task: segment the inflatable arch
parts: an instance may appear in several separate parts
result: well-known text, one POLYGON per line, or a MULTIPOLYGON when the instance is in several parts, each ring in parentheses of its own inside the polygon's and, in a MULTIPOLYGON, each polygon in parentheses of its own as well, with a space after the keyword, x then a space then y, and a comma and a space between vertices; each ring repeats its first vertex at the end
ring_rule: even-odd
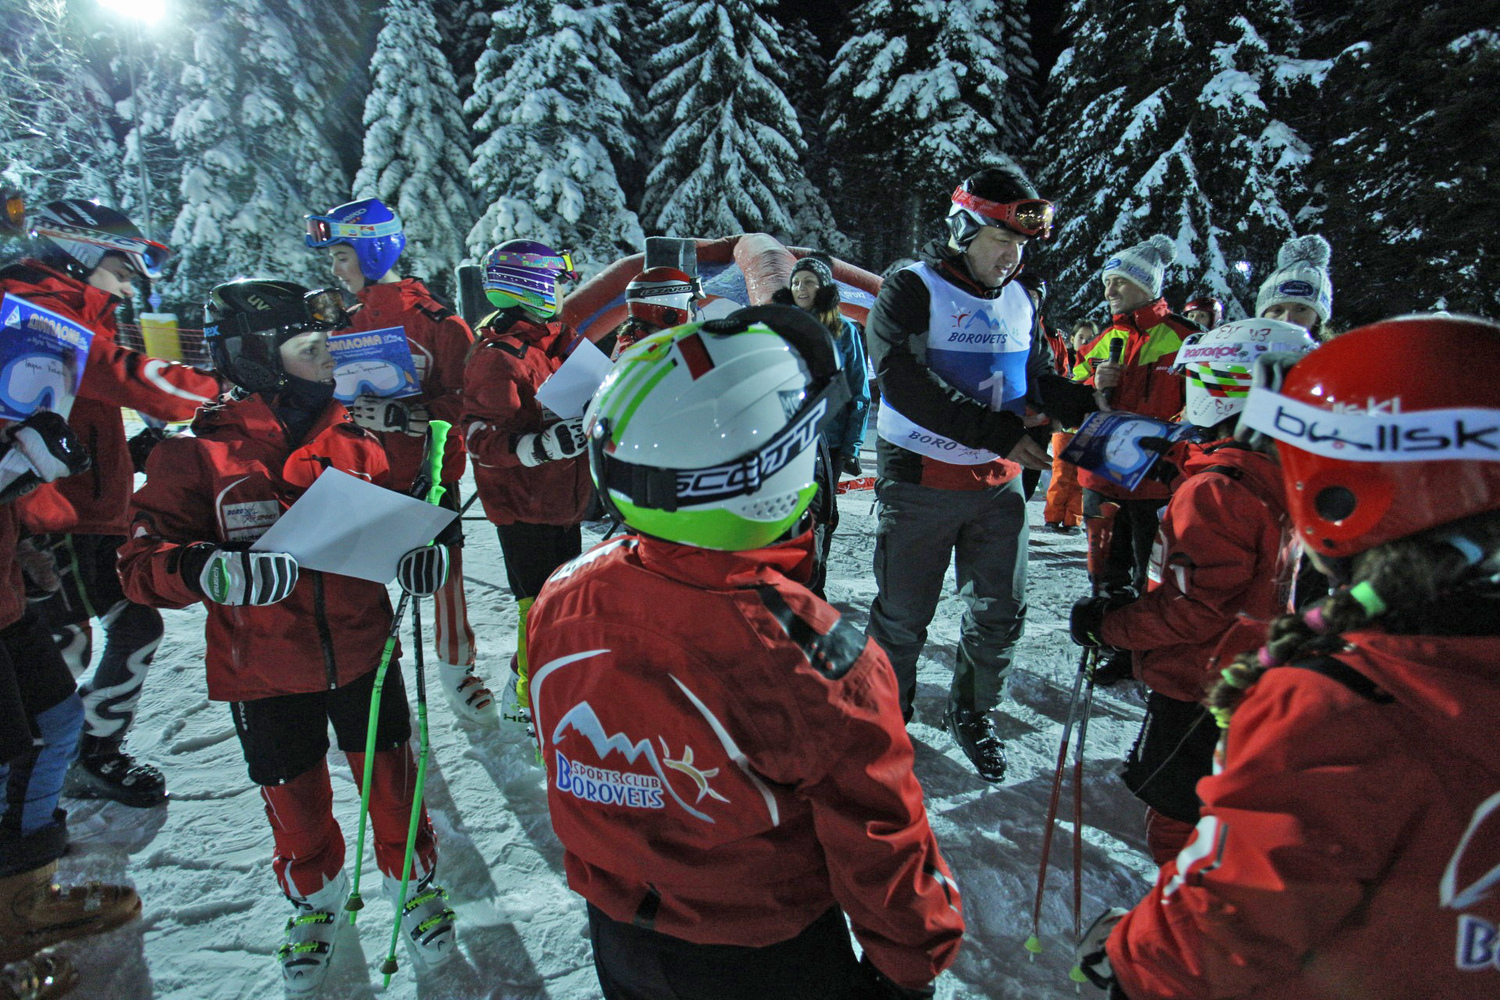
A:
MULTIPOLYGON (((786 246, 768 234, 752 233, 713 239, 666 241, 694 245, 698 275, 701 279, 706 297, 698 302, 700 310, 709 318, 744 306, 770 303, 772 293, 788 284, 792 267, 797 259, 813 252, 806 248, 786 246)), ((647 267, 647 254, 637 254, 616 261, 578 287, 565 302, 563 318, 581 334, 596 342, 627 318, 624 291, 630 280, 647 267)), ((833 270, 842 298, 841 310, 845 316, 863 325, 881 285, 880 276, 835 258, 833 270)), ((674 263, 653 258, 651 266, 674 263)))

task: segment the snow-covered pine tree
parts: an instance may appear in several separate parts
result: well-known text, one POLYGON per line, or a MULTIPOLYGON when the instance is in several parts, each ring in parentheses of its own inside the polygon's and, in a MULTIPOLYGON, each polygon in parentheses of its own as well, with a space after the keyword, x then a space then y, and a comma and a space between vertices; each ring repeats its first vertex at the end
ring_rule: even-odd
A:
POLYGON ((782 33, 787 56, 785 93, 796 112, 798 125, 804 138, 803 179, 806 188, 798 191, 788 200, 792 210, 792 237, 796 243, 844 257, 850 254, 853 243, 838 230, 831 208, 822 193, 827 190, 828 166, 826 133, 821 119, 824 106, 823 88, 828 75, 828 61, 820 50, 820 42, 805 20, 799 18, 787 23, 782 33))
POLYGON ((436 20, 438 32, 457 87, 456 93, 461 106, 473 92, 476 68, 491 33, 490 0, 445 0, 433 5, 433 14, 436 20))
POLYGON ((830 244, 834 220, 801 163, 805 145, 795 110, 786 95, 788 57, 779 27, 769 17, 772 0, 669 0, 647 31, 657 46, 647 65, 652 80, 645 119, 649 135, 661 138, 653 153, 641 214, 650 230, 673 236, 717 236, 762 230, 792 243, 830 244))
POLYGON ((121 147, 114 129, 117 124, 113 103, 95 64, 83 55, 89 31, 81 13, 61 0, 21 0, 0 19, 0 183, 20 190, 34 205, 63 197, 92 197, 119 205, 121 147))
POLYGON ((1326 64, 1295 59, 1297 31, 1288 0, 1245 0, 1230 17, 1215 7, 1156 0, 1125 6, 1100 0, 1075 0, 1062 28, 1073 40, 1053 68, 1040 148, 1047 156, 1038 181, 1042 194, 1057 203, 1058 221, 1050 247, 1038 248, 1038 265, 1053 277, 1058 314, 1097 312, 1101 302, 1098 270, 1109 253, 1159 232, 1173 236, 1179 253, 1166 284, 1167 300, 1179 306, 1186 294, 1207 293, 1224 299, 1227 319, 1241 317, 1254 307, 1254 290, 1283 240, 1299 228, 1293 215, 1306 199, 1304 175, 1310 148, 1277 110, 1287 91, 1326 71, 1326 64), (1236 265, 1241 261, 1261 264, 1260 273, 1236 265))
POLYGON ((466 106, 482 139, 474 153, 469 182, 485 212, 466 237, 470 254, 476 258, 497 243, 521 237, 576 252, 580 271, 594 273, 619 257, 640 250, 645 240, 635 213, 626 206, 616 167, 634 154, 634 140, 626 124, 635 109, 625 66, 620 56, 627 5, 614 1, 559 0, 550 4, 511 0, 494 12, 491 40, 477 67, 474 93, 466 106))
POLYGON ((193 39, 193 50, 181 76, 185 99, 172 124, 172 136, 183 158, 179 189, 182 205, 171 234, 179 258, 165 295, 183 302, 201 302, 213 284, 239 276, 277 276, 310 283, 327 283, 326 265, 303 245, 304 215, 348 200, 349 182, 335 148, 340 117, 353 112, 330 102, 345 95, 344 85, 353 75, 344 56, 327 56, 327 34, 312 34, 313 24, 282 0, 224 0, 183 8, 183 20, 193 39))
POLYGON ((405 224, 407 266, 441 294, 451 295, 455 286, 454 269, 465 256, 464 238, 473 220, 473 203, 467 187, 472 136, 463 118, 451 69, 442 49, 430 0, 388 0, 383 11, 385 18, 370 65, 372 85, 365 102, 363 160, 352 190, 355 198, 377 197, 394 210, 405 224))
POLYGON ((1379 0, 1360 5, 1358 18, 1318 26, 1320 35, 1336 37, 1341 48, 1314 109, 1322 137, 1310 171, 1318 192, 1312 214, 1333 245, 1334 315, 1336 326, 1362 323, 1411 311, 1441 308, 1490 316, 1500 315, 1500 205, 1492 194, 1500 173, 1500 133, 1494 122, 1493 100, 1500 89, 1500 36, 1494 3, 1424 5, 1379 0))
POLYGON ((1034 89, 1037 65, 1030 51, 1029 17, 1024 0, 868 0, 852 12, 852 36, 838 49, 828 81, 825 119, 830 147, 830 189, 840 222, 859 247, 864 265, 878 271, 894 259, 909 256, 936 234, 950 191, 964 176, 1009 154, 1025 163, 1031 150, 1036 116, 1034 89))

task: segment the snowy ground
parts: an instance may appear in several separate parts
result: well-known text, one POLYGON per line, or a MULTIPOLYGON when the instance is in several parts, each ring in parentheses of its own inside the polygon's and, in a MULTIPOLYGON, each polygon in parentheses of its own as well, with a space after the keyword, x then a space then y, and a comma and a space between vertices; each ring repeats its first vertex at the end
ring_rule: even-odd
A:
MULTIPOLYGON (((166 770, 172 800, 151 811, 94 802, 69 802, 74 844, 61 875, 131 881, 144 899, 143 919, 102 939, 71 949, 84 974, 77 996, 98 1000, 244 1000, 282 996, 273 955, 290 909, 275 887, 269 866, 271 838, 256 790, 249 782, 227 708, 207 700, 203 670, 203 612, 167 612, 167 631, 148 682, 131 749, 166 770)), ((920 668, 917 716, 910 729, 932 825, 963 892, 968 931, 956 965, 938 981, 939 998, 1035 998, 1076 995, 1067 975, 1072 949, 1072 849, 1069 823, 1057 826, 1042 922, 1044 953, 1032 964, 1021 944, 1028 937, 1045 810, 1078 653, 1066 635, 1067 608, 1086 587, 1083 538, 1041 531, 1041 491, 1031 506, 1031 607, 1027 631, 999 724, 1009 750, 1009 776, 998 788, 980 781, 940 723, 962 607, 951 596, 941 603, 920 668)), ((459 911, 462 957, 419 984, 403 966, 383 992, 378 967, 390 937, 391 910, 373 879, 357 929, 346 928, 323 997, 342 999, 380 996, 431 1000, 584 1000, 598 996, 580 899, 567 890, 546 811, 543 778, 525 734, 512 724, 485 736, 463 730, 434 693, 428 801, 440 841, 440 876, 459 911)), ((1141 701, 1115 688, 1098 694, 1088 735, 1082 892, 1085 923, 1105 905, 1129 904, 1140 897, 1154 869, 1143 853, 1142 810, 1113 775, 1142 718, 1141 701)), ((478 634, 480 672, 493 683, 505 680, 515 635, 515 603, 508 590, 494 533, 485 522, 470 521, 464 567, 472 622, 478 634)), ((869 490, 844 494, 827 590, 830 600, 862 627, 875 590, 869 573, 875 522, 869 490)), ((335 809, 353 852, 358 800, 341 753, 333 763, 335 809)), ((1062 816, 1071 817, 1071 784, 1064 789, 1062 816)))

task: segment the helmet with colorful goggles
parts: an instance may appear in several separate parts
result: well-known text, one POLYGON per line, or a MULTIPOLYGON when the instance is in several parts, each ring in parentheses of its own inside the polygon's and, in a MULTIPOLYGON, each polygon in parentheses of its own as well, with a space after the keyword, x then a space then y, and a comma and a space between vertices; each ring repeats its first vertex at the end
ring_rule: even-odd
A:
POLYGON ((339 293, 332 289, 309 290, 288 280, 244 279, 215 286, 205 307, 204 337, 216 370, 248 392, 274 391, 285 386, 287 377, 281 366, 279 345, 300 334, 315 331, 343 329, 350 321, 339 293))
POLYGON ((986 225, 1006 228, 1026 236, 1045 238, 1050 237, 1054 216, 1054 206, 1050 202, 1040 199, 1025 199, 1003 203, 989 200, 973 194, 961 186, 952 193, 952 204, 981 226, 986 225))
POLYGON ((1500 386, 1491 381, 1454 379, 1451 359, 1461 356, 1479 371, 1500 364, 1500 324, 1473 317, 1414 315, 1378 322, 1346 333, 1302 357, 1268 354, 1258 360, 1238 436, 1251 441, 1258 434, 1274 440, 1281 461, 1289 511, 1301 542, 1323 555, 1340 558, 1478 513, 1500 508, 1500 386))
POLYGON ((34 236, 47 241, 44 245, 61 252, 66 262, 81 277, 93 270, 107 253, 114 253, 122 257, 140 274, 150 278, 161 277, 163 265, 172 252, 166 246, 145 238, 137 227, 123 214, 112 208, 81 199, 64 199, 47 203, 33 214, 30 221, 30 231, 34 236))
POLYGON ((814 475, 821 424, 847 400, 847 381, 840 377, 840 357, 829 330, 809 314, 793 306, 769 305, 741 309, 723 319, 681 326, 648 337, 620 358, 590 403, 584 422, 590 436, 590 469, 602 503, 613 516, 642 533, 678 543, 725 551, 748 551, 774 542, 800 521, 817 493, 814 475))
POLYGON ((1239 414, 1251 389, 1252 371, 1258 358, 1269 353, 1303 355, 1317 347, 1317 341, 1299 326, 1274 320, 1244 319, 1224 324, 1209 331, 1190 334, 1178 349, 1172 370, 1187 377, 1184 419, 1195 426, 1212 427, 1239 414))
POLYGON ((486 253, 482 261, 484 290, 489 301, 498 308, 504 309, 519 305, 539 317, 548 318, 557 313, 556 286, 559 281, 575 283, 580 280, 570 251, 556 251, 544 244, 527 240, 510 240, 495 247, 486 253))
POLYGON ((305 243, 313 249, 343 244, 353 248, 362 276, 368 281, 378 281, 395 267, 406 245, 402 221, 379 199, 369 198, 338 205, 323 216, 309 215, 305 217, 307 228, 305 243))

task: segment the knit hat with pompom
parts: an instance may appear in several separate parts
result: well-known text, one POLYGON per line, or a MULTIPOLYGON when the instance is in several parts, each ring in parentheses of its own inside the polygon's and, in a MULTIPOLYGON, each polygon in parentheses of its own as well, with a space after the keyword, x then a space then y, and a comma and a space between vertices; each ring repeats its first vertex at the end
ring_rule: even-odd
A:
POLYGON ((1327 323, 1331 314, 1332 288, 1328 267, 1331 257, 1331 246, 1320 234, 1289 238, 1278 252, 1277 270, 1268 277, 1259 290, 1256 306, 1256 316, 1263 316, 1270 307, 1282 303, 1297 303, 1313 309, 1323 323, 1327 323))
POLYGON ((1165 267, 1176 259, 1176 246, 1170 238, 1162 234, 1155 234, 1145 241, 1118 253, 1105 262, 1100 278, 1106 282, 1113 276, 1123 277, 1144 290, 1154 299, 1161 298, 1165 267))

